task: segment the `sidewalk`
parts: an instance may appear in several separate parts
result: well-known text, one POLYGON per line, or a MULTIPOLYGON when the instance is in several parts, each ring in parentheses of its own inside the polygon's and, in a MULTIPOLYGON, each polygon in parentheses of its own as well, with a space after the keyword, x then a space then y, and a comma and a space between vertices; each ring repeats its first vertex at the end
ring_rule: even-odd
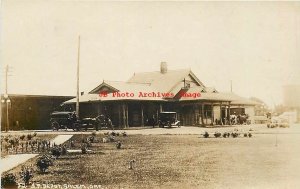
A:
MULTIPOLYGON (((40 154, 16 154, 12 155, 9 155, 4 158, 1 158, 0 162, 1 166, 0 172, 1 174, 4 172, 8 171, 13 168, 21 164, 26 162, 26 161, 39 155, 40 154)), ((58 136, 54 138, 51 142, 51 146, 54 142, 57 145, 61 144, 70 139, 73 135, 58 135, 58 136)))

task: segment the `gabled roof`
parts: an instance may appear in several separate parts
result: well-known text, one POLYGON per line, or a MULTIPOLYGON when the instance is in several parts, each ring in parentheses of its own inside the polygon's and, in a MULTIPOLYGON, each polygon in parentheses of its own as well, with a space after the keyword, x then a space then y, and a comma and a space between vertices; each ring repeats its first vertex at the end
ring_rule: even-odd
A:
POLYGON ((118 91, 125 92, 134 92, 138 91, 145 92, 152 92, 153 90, 149 83, 137 83, 131 82, 113 81, 109 81, 105 80, 98 86, 89 92, 91 94, 99 94, 100 90, 102 87, 106 87, 116 92, 118 91))
MULTIPOLYGON (((220 102, 221 101, 231 102, 231 104, 236 105, 255 105, 256 103, 246 98, 241 97, 233 93, 220 93, 214 88, 205 87, 203 83, 198 79, 190 69, 185 69, 183 70, 170 70, 165 73, 158 72, 149 72, 135 73, 127 82, 117 81, 104 81, 99 85, 88 93, 79 97, 79 102, 103 101, 126 100, 134 100, 167 101, 171 99, 182 101, 201 100, 207 100, 220 102), (139 96, 140 92, 143 93, 171 93, 175 95, 175 97, 171 95, 170 97, 162 96, 147 97, 139 96), (190 93, 200 93, 201 95, 194 98, 189 96, 188 98, 184 96, 180 97, 177 95, 180 91, 190 93), (182 82, 188 77, 192 82, 196 84, 189 88, 190 87, 183 88, 182 82), (114 94, 115 92, 124 93, 134 93, 134 96, 117 96, 114 94), (100 91, 104 90, 108 90, 108 96, 103 96, 99 95, 100 91)), ((74 98, 64 103, 72 103, 76 102, 76 98, 74 98)))
POLYGON ((205 91, 208 92, 213 93, 217 93, 218 91, 213 87, 205 87, 205 91))
POLYGON ((156 90, 157 91, 165 92, 169 92, 174 89, 173 88, 177 86, 178 83, 183 81, 184 78, 190 75, 195 81, 199 86, 204 86, 204 85, 193 73, 190 69, 184 69, 180 70, 169 70, 165 73, 162 73, 158 71, 153 72, 149 72, 135 73, 128 81, 128 82, 141 83, 150 83, 152 88, 156 90))
MULTIPOLYGON (((87 102, 106 101, 118 101, 122 100, 145 101, 166 101, 166 100, 160 97, 139 97, 139 94, 135 92, 133 97, 129 96, 119 96, 115 94, 115 95, 112 93, 109 94, 105 97, 98 94, 92 94, 90 93, 79 96, 79 102, 87 102)), ((63 103, 65 104, 69 104, 76 103, 76 98, 74 98, 65 102, 63 103)))
POLYGON ((234 93, 226 93, 232 95, 234 98, 231 103, 233 105, 258 105, 261 104, 248 98, 243 97, 239 96, 234 93))
POLYGON ((240 96, 234 93, 215 92, 214 90, 210 90, 210 89, 204 92, 202 92, 203 90, 203 88, 199 87, 192 87, 186 92, 189 93, 200 93, 200 97, 193 98, 191 97, 183 97, 178 100, 181 101, 200 100, 223 101, 226 101, 231 102, 232 105, 256 105, 257 103, 251 100, 240 96))

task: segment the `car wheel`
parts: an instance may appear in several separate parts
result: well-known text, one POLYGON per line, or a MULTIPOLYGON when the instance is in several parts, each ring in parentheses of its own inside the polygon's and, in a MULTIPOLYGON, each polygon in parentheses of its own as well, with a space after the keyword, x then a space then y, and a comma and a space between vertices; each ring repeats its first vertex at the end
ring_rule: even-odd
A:
POLYGON ((60 126, 58 122, 57 121, 53 121, 52 123, 51 121, 51 126, 54 132, 55 129, 56 130, 58 131, 60 126))
POLYGON ((80 131, 80 125, 78 123, 74 123, 73 126, 73 131, 80 131))

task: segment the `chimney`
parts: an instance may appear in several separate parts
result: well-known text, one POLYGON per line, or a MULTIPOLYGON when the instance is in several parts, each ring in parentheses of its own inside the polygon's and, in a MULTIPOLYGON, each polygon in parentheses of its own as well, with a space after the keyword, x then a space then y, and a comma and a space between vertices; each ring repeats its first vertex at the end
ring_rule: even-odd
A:
POLYGON ((168 73, 167 72, 167 63, 165 62, 161 62, 160 71, 162 74, 168 73))

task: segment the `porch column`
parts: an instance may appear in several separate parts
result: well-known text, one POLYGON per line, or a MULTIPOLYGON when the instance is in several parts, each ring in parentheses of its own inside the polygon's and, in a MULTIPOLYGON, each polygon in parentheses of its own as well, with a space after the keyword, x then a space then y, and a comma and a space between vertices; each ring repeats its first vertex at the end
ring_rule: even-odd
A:
POLYGON ((120 128, 121 124, 121 110, 122 106, 120 103, 118 106, 118 125, 120 128))
POLYGON ((144 126, 144 107, 142 103, 141 106, 141 126, 144 126))
POLYGON ((230 103, 229 101, 228 108, 228 117, 229 125, 231 125, 230 114, 230 103))
POLYGON ((228 115, 228 108, 225 104, 225 121, 224 125, 227 125, 228 115))
POLYGON ((156 121, 155 119, 156 123, 158 123, 159 115, 159 110, 157 108, 156 117, 156 121))
MULTIPOLYGON (((197 124, 198 126, 198 121, 199 123, 198 118, 198 114, 195 112, 197 112, 196 109, 197 109, 196 105, 193 105, 194 111, 194 118, 195 122, 194 120, 196 126, 197 124)), ((198 111, 198 113, 199 113, 199 112, 198 111)))
POLYGON ((220 124, 223 125, 222 112, 222 102, 220 102, 220 124))
POLYGON ((214 125, 214 116, 213 107, 213 103, 211 103, 211 125, 214 125))
POLYGON ((129 128, 128 119, 128 104, 126 102, 126 127, 129 128))
POLYGON ((164 111, 163 110, 162 104, 158 105, 160 106, 159 109, 160 112, 164 111))
POLYGON ((206 125, 204 123, 204 105, 202 102, 201 107, 201 118, 202 126, 206 125))
POLYGON ((102 112, 101 111, 101 104, 99 102, 97 105, 97 113, 99 116, 102 112))
POLYGON ((123 116, 123 120, 122 124, 125 129, 126 127, 126 115, 125 108, 125 104, 122 104, 122 110, 123 116))

